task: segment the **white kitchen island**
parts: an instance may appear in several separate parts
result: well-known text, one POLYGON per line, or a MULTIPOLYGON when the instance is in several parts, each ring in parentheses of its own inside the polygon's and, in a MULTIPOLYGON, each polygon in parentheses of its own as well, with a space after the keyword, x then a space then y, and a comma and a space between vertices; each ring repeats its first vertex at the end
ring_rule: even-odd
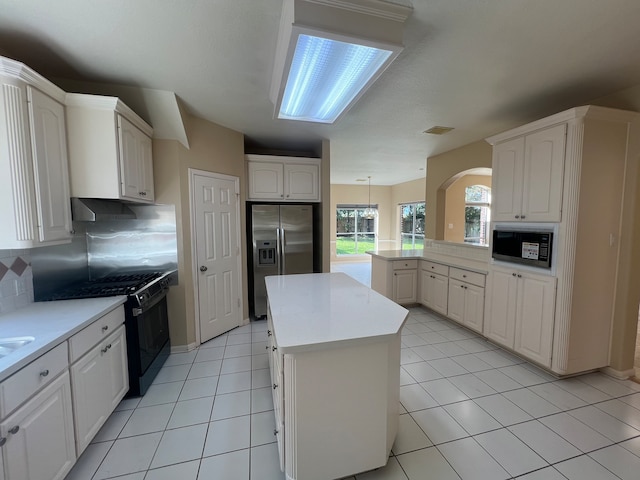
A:
POLYGON ((409 311, 343 273, 315 274, 275 276, 266 278, 268 302, 268 345, 273 391, 280 465, 288 480, 330 480, 385 466, 397 432, 399 410, 400 335, 409 311))

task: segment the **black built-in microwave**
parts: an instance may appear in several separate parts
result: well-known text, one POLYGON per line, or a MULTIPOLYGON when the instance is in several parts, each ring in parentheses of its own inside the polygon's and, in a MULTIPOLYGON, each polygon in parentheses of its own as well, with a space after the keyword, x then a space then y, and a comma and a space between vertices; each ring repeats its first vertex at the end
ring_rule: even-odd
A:
POLYGON ((537 267, 551 269, 553 232, 544 231, 507 230, 497 229, 493 231, 492 246, 492 257, 496 260, 521 264, 537 267))

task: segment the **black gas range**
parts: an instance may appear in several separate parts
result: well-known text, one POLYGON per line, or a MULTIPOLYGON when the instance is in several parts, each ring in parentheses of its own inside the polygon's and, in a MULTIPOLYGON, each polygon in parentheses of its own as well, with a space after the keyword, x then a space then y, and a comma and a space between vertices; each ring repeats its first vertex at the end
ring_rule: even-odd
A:
POLYGON ((124 272, 76 283, 52 295, 45 300, 66 300, 126 295, 127 299, 124 304, 130 389, 127 396, 137 396, 144 395, 164 363, 170 352, 170 344, 166 296, 173 272, 124 272))
POLYGON ((102 277, 73 284, 65 289, 50 296, 47 300, 57 300, 74 299, 91 298, 124 295, 132 295, 141 290, 151 283, 166 275, 162 272, 132 272, 128 273, 113 274, 102 277))

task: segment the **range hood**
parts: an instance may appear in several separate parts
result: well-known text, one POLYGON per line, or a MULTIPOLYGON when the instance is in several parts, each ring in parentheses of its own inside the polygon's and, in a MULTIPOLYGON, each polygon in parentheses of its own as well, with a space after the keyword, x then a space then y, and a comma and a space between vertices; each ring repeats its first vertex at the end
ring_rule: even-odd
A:
POLYGON ((75 197, 71 199, 72 215, 73 221, 86 221, 93 222, 107 220, 135 219, 136 215, 127 205, 117 200, 100 199, 90 198, 79 198, 75 197))

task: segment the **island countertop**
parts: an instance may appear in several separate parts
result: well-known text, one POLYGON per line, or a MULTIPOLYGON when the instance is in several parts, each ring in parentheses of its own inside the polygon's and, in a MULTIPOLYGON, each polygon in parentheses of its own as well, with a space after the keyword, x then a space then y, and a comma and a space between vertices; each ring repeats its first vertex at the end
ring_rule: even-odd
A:
POLYGON ((396 335, 402 327, 409 311, 343 273, 310 274, 274 276, 265 278, 272 320, 277 336, 278 347, 281 353, 291 353, 379 340, 396 335))

